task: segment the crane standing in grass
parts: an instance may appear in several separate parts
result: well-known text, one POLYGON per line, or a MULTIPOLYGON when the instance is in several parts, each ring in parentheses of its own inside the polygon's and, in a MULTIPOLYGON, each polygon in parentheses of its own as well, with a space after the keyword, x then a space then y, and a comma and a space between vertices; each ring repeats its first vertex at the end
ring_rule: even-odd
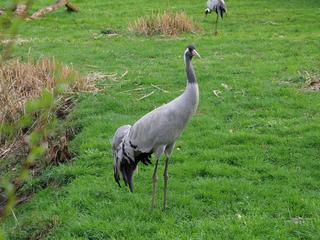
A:
POLYGON ((224 0, 208 0, 207 3, 207 7, 205 11, 206 17, 209 13, 210 15, 212 11, 215 11, 217 16, 215 26, 215 35, 217 35, 217 28, 219 15, 220 16, 222 20, 223 18, 224 13, 227 13, 227 9, 224 0))
POLYGON ((186 67, 187 83, 185 91, 179 96, 170 102, 150 112, 137 121, 133 126, 125 125, 118 128, 113 138, 112 149, 114 160, 114 178, 120 187, 120 176, 121 174, 126 186, 127 184, 131 192, 133 192, 133 174, 137 166, 140 161, 147 165, 151 163, 150 158, 154 152, 156 159, 153 175, 152 194, 152 208, 155 208, 155 201, 158 163, 162 154, 166 155, 164 174, 164 198, 163 209, 166 209, 167 197, 168 173, 168 163, 176 141, 197 109, 199 98, 199 93, 198 86, 193 68, 191 62, 194 55, 200 57, 193 45, 189 45, 184 54, 184 59, 186 67))

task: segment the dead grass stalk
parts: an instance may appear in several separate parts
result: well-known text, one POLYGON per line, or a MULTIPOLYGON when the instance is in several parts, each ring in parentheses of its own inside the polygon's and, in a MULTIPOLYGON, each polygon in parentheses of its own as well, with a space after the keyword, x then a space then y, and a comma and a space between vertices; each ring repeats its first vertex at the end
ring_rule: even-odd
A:
POLYGON ((129 31, 140 34, 148 36, 153 35, 165 35, 174 36, 186 32, 195 32, 199 30, 193 23, 191 19, 184 13, 177 13, 165 12, 161 14, 160 13, 145 17, 141 17, 129 25, 129 31))
POLYGON ((309 72, 305 71, 304 73, 305 83, 307 89, 313 91, 320 91, 320 75, 319 73, 309 72))
POLYGON ((96 91, 95 83, 92 78, 83 77, 71 67, 58 64, 54 59, 42 58, 34 63, 30 60, 26 63, 23 63, 18 60, 14 60, 0 64, 0 123, 7 122, 14 122, 21 117, 24 112, 25 103, 30 99, 34 99, 40 96, 43 90, 46 89, 52 92, 56 91, 59 84, 64 83, 68 83, 63 85, 65 87, 64 92, 96 91))
POLYGON ((99 90, 96 87, 96 77, 89 76, 83 77, 70 66, 63 65, 55 61, 55 59, 41 58, 34 63, 30 58, 25 64, 17 59, 3 62, 0 66, 0 156, 0 160, 5 158, 10 154, 17 154, 26 155, 28 151, 24 138, 35 128, 40 127, 39 125, 43 124, 39 116, 34 116, 33 122, 29 124, 26 129, 20 128, 18 123, 26 113, 26 106, 28 101, 37 99, 41 97, 44 90, 48 91, 54 96, 55 108, 50 110, 50 115, 55 115, 60 117, 67 114, 72 106, 69 95, 80 92, 94 92, 99 90), (8 134, 7 129, 15 130, 8 134))

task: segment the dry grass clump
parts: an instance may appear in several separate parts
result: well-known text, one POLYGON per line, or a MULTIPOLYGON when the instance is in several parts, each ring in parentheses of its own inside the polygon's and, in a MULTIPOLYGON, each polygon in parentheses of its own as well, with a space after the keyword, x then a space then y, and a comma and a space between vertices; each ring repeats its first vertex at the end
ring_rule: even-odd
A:
POLYGON ((27 63, 22 63, 18 60, 10 61, 0 65, 0 125, 4 122, 15 122, 24 112, 24 106, 27 101, 39 97, 44 89, 54 92, 58 90, 57 88, 60 84, 65 87, 64 92, 95 91, 96 89, 94 82, 90 80, 90 78, 83 77, 70 67, 61 65, 53 59, 41 58, 33 64, 30 59, 27 63))
POLYGON ((160 34, 174 36, 186 32, 192 33, 197 31, 197 29, 190 18, 184 13, 178 13, 164 12, 163 14, 157 13, 159 14, 154 14, 150 16, 137 18, 139 19, 129 25, 129 31, 139 34, 150 36, 151 35, 155 35, 160 34))
POLYGON ((307 88, 308 89, 312 91, 320 91, 320 75, 316 73, 311 73, 306 71, 305 74, 305 76, 307 88))
MULTIPOLYGON (((35 62, 29 60, 25 63, 16 60, 0 62, 0 173, 11 181, 14 186, 17 198, 16 204, 29 200, 31 192, 21 194, 20 190, 24 184, 23 179, 30 174, 34 176, 40 174, 47 166, 56 165, 61 163, 70 161, 74 155, 69 150, 69 142, 75 134, 76 130, 66 125, 61 125, 59 119, 64 119, 72 109, 75 99, 74 94, 81 92, 96 92, 107 87, 111 87, 127 74, 127 71, 119 77, 117 74, 107 75, 100 73, 92 73, 86 76, 82 76, 71 67, 60 64, 53 59, 42 58, 35 62)), ((0 187, 0 216, 5 210, 8 200, 8 196, 4 193, 4 189, 0 187)))
MULTIPOLYGON (((26 115, 26 111, 27 103, 34 100, 38 100, 43 104, 46 100, 42 98, 47 90, 53 98, 54 105, 46 110, 39 106, 37 107, 39 111, 49 111, 49 116, 55 116, 59 118, 64 118, 70 111, 73 105, 73 101, 70 95, 79 92, 94 92, 98 91, 95 84, 97 79, 90 76, 83 77, 71 67, 60 64, 53 59, 41 58, 34 63, 29 59, 27 63, 23 63, 18 60, 7 61, 0 64, 0 134, 0 160, 5 158, 9 155, 15 155, 26 156, 29 150, 25 141, 26 137, 33 129, 42 127, 43 123, 41 119, 41 114, 33 114, 32 121, 26 125, 20 127, 21 121, 26 115), (11 129, 10 134, 6 133, 11 129)), ((51 118, 47 120, 52 122, 51 118)))

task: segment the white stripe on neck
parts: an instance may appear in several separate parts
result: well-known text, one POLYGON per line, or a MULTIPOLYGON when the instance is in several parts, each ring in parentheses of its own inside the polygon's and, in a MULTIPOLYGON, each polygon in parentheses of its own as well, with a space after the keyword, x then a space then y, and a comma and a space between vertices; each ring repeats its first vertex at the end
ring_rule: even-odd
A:
POLYGON ((186 54, 189 50, 188 47, 184 53, 184 61, 186 65, 186 54))

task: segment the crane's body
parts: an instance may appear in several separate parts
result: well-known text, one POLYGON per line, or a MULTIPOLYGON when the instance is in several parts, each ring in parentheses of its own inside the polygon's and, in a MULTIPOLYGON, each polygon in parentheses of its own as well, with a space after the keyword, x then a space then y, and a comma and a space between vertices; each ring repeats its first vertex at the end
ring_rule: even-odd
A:
POLYGON ((217 34, 217 28, 219 16, 220 16, 222 20, 225 13, 227 13, 227 8, 225 3, 224 0, 208 0, 207 3, 207 7, 205 11, 206 17, 209 13, 210 15, 213 11, 216 12, 217 18, 216 16, 215 31, 216 36, 217 34))
POLYGON ((139 161, 147 165, 151 163, 149 157, 154 153, 156 157, 156 162, 153 177, 153 190, 152 205, 154 208, 155 202, 155 194, 157 177, 156 174, 159 160, 162 154, 166 156, 164 180, 165 180, 164 192, 165 196, 164 201, 164 209, 166 206, 166 201, 168 174, 168 162, 174 147, 175 142, 180 135, 195 112, 197 108, 199 100, 199 91, 198 86, 192 66, 191 60, 194 55, 198 55, 193 46, 189 46, 184 54, 186 66, 186 70, 188 81, 185 91, 179 96, 165 105, 155 109, 144 116, 132 125, 124 125, 117 130, 113 139, 113 145, 112 147, 114 159, 114 176, 120 187, 120 173, 126 185, 129 185, 130 191, 133 192, 133 174, 139 161))
POLYGON ((175 142, 182 132, 191 117, 196 110, 198 103, 199 96, 198 83, 193 84, 188 84, 183 94, 170 102, 158 108, 147 114, 139 120, 132 126, 129 136, 129 138, 134 146, 135 144, 139 150, 143 152, 157 152, 158 148, 164 147, 175 142))

